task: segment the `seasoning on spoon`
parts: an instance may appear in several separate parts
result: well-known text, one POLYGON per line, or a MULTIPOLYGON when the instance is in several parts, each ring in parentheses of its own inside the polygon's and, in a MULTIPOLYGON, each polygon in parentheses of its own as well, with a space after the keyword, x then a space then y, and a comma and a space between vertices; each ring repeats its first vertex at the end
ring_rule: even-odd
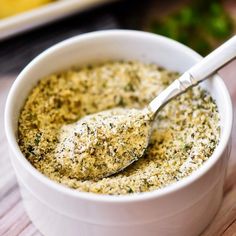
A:
POLYGON ((206 79, 224 65, 235 57, 235 50, 236 40, 236 36, 234 36, 195 65, 188 70, 171 84, 155 98, 151 101, 145 109, 139 110, 116 109, 98 113, 86 117, 74 124, 64 127, 56 152, 58 161, 64 167, 70 170, 71 176, 83 179, 96 179, 108 176, 118 172, 122 170, 138 159, 143 156, 144 152, 148 145, 152 128, 152 124, 158 111, 172 99, 177 96, 206 79))
POLYGON ((116 108, 86 116, 75 123, 68 125, 62 126, 59 142, 56 149, 56 156, 58 161, 64 169, 69 170, 71 176, 81 179, 97 179, 108 176, 120 171, 125 168, 133 162, 139 159, 144 153, 148 145, 150 133, 150 122, 152 121, 150 113, 147 109, 142 110, 134 109, 116 108))

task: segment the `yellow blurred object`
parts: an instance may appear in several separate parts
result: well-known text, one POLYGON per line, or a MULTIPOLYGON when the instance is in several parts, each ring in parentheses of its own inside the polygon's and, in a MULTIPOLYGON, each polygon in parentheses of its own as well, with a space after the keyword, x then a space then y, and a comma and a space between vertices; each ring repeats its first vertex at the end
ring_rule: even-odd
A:
POLYGON ((54 1, 55 0, 0 0, 0 19, 3 18, 18 14, 19 13, 29 10, 54 1))

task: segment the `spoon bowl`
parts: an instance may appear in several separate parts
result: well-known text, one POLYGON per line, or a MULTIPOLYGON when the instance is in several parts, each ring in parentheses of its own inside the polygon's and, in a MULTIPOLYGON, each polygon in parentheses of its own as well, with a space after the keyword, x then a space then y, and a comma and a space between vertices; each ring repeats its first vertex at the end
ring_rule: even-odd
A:
POLYGON ((147 148, 151 131, 151 124, 153 116, 150 116, 150 112, 146 109, 142 110, 122 108, 115 108, 110 110, 104 111, 87 116, 84 118, 73 124, 63 126, 61 130, 60 140, 56 150, 56 156, 58 161, 68 176, 84 180, 93 179, 100 179, 114 174, 121 171, 142 156, 147 148))

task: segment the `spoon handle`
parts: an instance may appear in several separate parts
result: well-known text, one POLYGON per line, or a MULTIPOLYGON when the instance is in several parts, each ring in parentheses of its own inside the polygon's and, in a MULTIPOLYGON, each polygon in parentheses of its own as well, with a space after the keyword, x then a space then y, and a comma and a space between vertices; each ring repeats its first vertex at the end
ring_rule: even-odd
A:
POLYGON ((155 98, 151 101, 148 107, 154 114, 163 106, 173 98, 181 94, 189 88, 196 85, 207 78, 231 60, 236 57, 236 36, 235 35, 200 61, 183 74, 155 98))
POLYGON ((188 71, 192 76, 194 78, 198 81, 204 80, 205 78, 213 73, 217 70, 219 69, 231 60, 236 56, 236 36, 234 36, 231 38, 219 47, 209 54, 198 63, 189 69, 188 71))

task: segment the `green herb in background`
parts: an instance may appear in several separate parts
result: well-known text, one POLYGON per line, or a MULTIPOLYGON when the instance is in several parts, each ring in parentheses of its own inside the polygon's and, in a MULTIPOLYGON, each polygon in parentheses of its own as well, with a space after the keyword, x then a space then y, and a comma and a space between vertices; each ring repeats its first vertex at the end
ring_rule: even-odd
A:
POLYGON ((189 46, 194 49, 201 54, 205 55, 208 53, 220 43, 232 35, 233 31, 233 25, 232 21, 225 11, 220 2, 216 0, 210 0, 206 1, 202 0, 195 0, 191 5, 183 7, 182 9, 164 18, 159 20, 152 23, 151 27, 151 31, 155 33, 167 36, 183 43, 189 46))

